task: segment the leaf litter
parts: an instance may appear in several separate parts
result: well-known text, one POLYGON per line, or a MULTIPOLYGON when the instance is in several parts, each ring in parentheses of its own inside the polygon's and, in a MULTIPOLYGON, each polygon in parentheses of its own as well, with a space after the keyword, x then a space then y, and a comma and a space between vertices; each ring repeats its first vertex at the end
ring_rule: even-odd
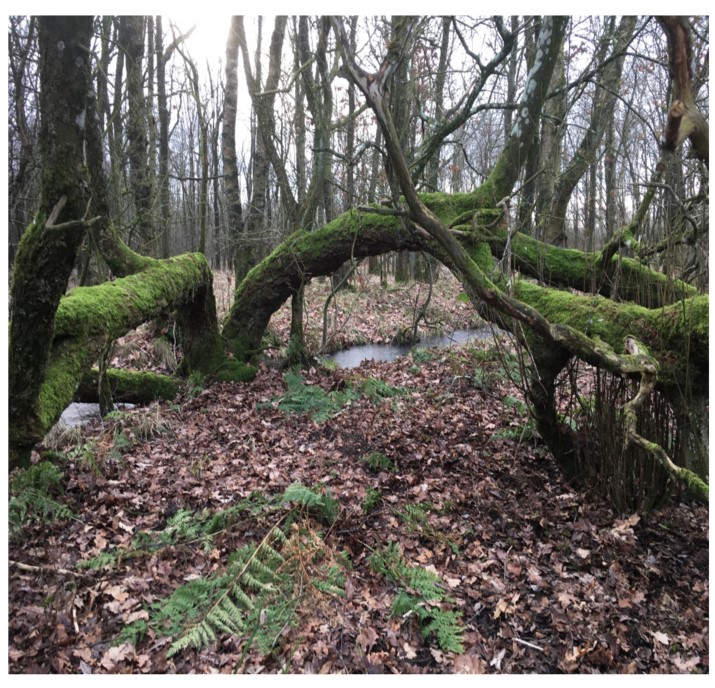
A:
POLYGON ((303 373, 304 383, 330 392, 370 378, 408 393, 379 399, 354 394, 334 416, 318 422, 306 413, 285 414, 274 401, 288 389, 280 371, 262 364, 253 383, 214 385, 177 401, 123 413, 120 420, 96 422, 82 429, 85 444, 93 442, 93 460, 80 452, 67 452, 64 493, 59 498, 75 517, 49 524, 32 523, 9 544, 9 667, 11 673, 373 673, 709 673, 709 630, 708 509, 679 502, 650 514, 623 514, 564 480, 540 441, 508 431, 528 422, 522 403, 502 404, 502 399, 524 400, 493 357, 484 357, 483 347, 453 349, 410 355, 391 363, 365 363, 353 370, 313 368, 303 373), (215 644, 166 657, 171 640, 150 627, 142 640, 115 642, 126 624, 150 618, 154 604, 184 584, 222 570, 231 552, 260 538, 258 519, 245 518, 215 535, 210 547, 185 542, 113 559, 110 566, 94 570, 81 569, 79 563, 112 552, 130 552, 136 534, 163 532, 178 511, 224 511, 252 494, 277 495, 296 482, 329 490, 341 512, 324 537, 326 545, 350 559, 343 595, 303 605, 297 625, 284 629, 271 654, 245 649, 245 638, 222 637, 215 644), (370 569, 370 555, 394 542, 406 561, 436 574, 462 623, 464 654, 442 651, 432 635, 424 639, 414 614, 394 615, 395 583, 370 569), (154 436, 134 437, 117 452, 110 440, 139 416, 153 414, 170 430, 154 436), (387 458, 395 470, 372 469, 364 459, 373 452, 387 458))

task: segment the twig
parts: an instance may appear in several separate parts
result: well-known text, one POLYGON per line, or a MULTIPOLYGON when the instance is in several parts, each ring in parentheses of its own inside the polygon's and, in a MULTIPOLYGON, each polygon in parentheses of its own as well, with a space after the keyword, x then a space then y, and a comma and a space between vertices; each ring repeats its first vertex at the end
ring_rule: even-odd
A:
POLYGON ((89 227, 101 219, 101 216, 97 216, 87 220, 91 204, 91 198, 89 199, 84 216, 81 220, 74 220, 59 224, 55 224, 58 217, 67 202, 67 196, 63 195, 56 204, 52 210, 45 224, 45 229, 53 231, 61 231, 78 227, 89 227))
POLYGON ((521 644, 531 648, 534 649, 544 652, 544 649, 537 645, 521 639, 517 637, 515 637, 512 639, 521 644))
POLYGON ((82 578, 87 578, 92 579, 93 577, 89 574, 73 571, 59 567, 56 567, 48 565, 35 566, 12 560, 9 560, 9 564, 23 571, 32 572, 42 572, 55 573, 82 578))

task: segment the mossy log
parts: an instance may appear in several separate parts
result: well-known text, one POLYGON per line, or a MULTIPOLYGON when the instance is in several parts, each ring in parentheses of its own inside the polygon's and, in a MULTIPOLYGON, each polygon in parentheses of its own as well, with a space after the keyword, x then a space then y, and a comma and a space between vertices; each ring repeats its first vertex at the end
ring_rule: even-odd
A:
POLYGON ((96 286, 76 288, 63 297, 56 310, 52 345, 48 363, 44 368, 39 393, 20 402, 11 395, 10 424, 11 464, 26 463, 30 448, 42 438, 74 397, 79 384, 92 364, 98 360, 111 342, 148 320, 174 316, 180 326, 184 357, 181 370, 188 372, 195 370, 219 379, 248 379, 256 374, 254 369, 240 362, 226 359, 219 333, 212 287, 213 276, 203 254, 186 254, 163 261, 155 261, 142 272, 96 286))
MULTIPOLYGON (((341 216, 318 231, 296 233, 251 271, 236 291, 233 306, 224 328, 224 337, 236 357, 244 361, 259 353, 261 339, 272 314, 306 281, 315 276, 328 275, 346 260, 398 250, 421 250, 430 253, 452 268, 449 257, 435 241, 418 231, 407 229, 397 217, 352 211, 341 216)), ((626 336, 632 335, 643 341, 661 362, 659 381, 678 384, 707 384, 709 331, 708 295, 693 296, 661 308, 649 308, 626 302, 617 302, 599 295, 584 295, 565 289, 543 287, 523 277, 513 281, 514 296, 523 303, 534 308, 552 324, 568 326, 588 337, 603 342, 602 356, 610 349, 617 355, 623 355, 626 336)), ((553 251, 543 252, 560 284, 573 286, 583 278, 583 273, 568 270, 578 256, 581 267, 588 264, 578 251, 551 247, 553 251)), ((489 244, 477 241, 471 232, 460 232, 457 237, 475 264, 486 274, 493 268, 494 260, 489 244)), ((475 297, 473 301, 483 317, 508 327, 503 316, 486 307, 483 299, 475 297)), ((460 212, 443 202, 439 194, 429 194, 426 198, 437 211, 449 208, 453 218, 460 212)), ((643 275, 649 276, 654 291, 663 288, 660 274, 641 266, 643 275)), ((540 243, 529 240, 520 245, 531 248, 540 243)), ((677 287, 691 294, 693 289, 679 283, 677 287)), ((460 198, 458 202, 464 213, 465 199, 460 198)))
MULTIPOLYGON (((104 378, 110 389, 112 400, 119 403, 146 404, 159 399, 171 401, 178 395, 181 383, 176 377, 143 371, 131 371, 111 368, 104 371, 104 378)), ((94 367, 81 381, 75 393, 74 400, 78 402, 99 403, 99 379, 100 371, 94 367)))
MULTIPOLYGON (((603 251, 587 252, 550 245, 518 232, 510 237, 510 248, 513 267, 524 275, 536 278, 549 286, 574 289, 587 293, 599 294, 606 297, 637 303, 651 308, 655 308, 697 295, 697 290, 688 284, 651 269, 635 260, 617 255, 612 256, 603 267, 603 251)), ((502 228, 481 233, 477 230, 477 235, 487 241, 493 254, 498 258, 502 259, 507 243, 507 229, 502 228)))

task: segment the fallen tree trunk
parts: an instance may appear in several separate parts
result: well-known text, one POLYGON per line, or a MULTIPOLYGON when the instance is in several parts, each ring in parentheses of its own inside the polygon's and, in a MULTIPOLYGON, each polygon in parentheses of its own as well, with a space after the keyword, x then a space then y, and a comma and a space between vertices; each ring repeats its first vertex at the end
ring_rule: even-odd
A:
POLYGON ((506 228, 485 232, 477 228, 476 235, 487 241, 495 257, 502 259, 508 246, 513 263, 513 267, 524 275, 535 278, 550 286, 575 289, 581 291, 632 302, 652 308, 675 303, 681 299, 696 296, 698 291, 687 283, 651 269, 636 260, 614 254, 603 267, 604 251, 587 252, 550 245, 518 232, 510 235, 506 228))
POLYGON ((131 371, 120 369, 106 369, 102 374, 98 369, 94 368, 82 379, 75 393, 74 400, 78 402, 91 403, 99 403, 100 399, 99 388, 103 382, 108 385, 112 400, 119 403, 142 404, 147 404, 159 399, 170 401, 176 397, 180 388, 180 382, 176 377, 141 371, 131 371))
MULTIPOLYGON (((222 333, 236 358, 247 360, 260 352, 261 339, 272 315, 302 283, 316 276, 328 275, 345 261, 397 250, 420 250, 430 253, 455 271, 454 263, 435 241, 417 232, 406 230, 395 218, 350 211, 318 231, 298 233, 287 240, 251 272, 235 291, 234 303, 222 333)), ((632 335, 645 343, 662 361, 659 382, 684 385, 690 379, 706 385, 709 354, 708 296, 695 296, 666 307, 652 309, 626 302, 616 302, 601 296, 592 296, 544 287, 526 279, 513 281, 515 296, 524 303, 535 308, 551 323, 570 327, 601 340, 617 354, 623 354, 626 336, 632 335)), ((495 264, 487 243, 475 242, 472 235, 465 233, 458 237, 467 254, 484 270, 490 272, 495 264)), ((560 281, 567 282, 570 272, 558 273, 556 267, 573 263, 574 250, 550 247, 545 269, 554 268, 549 274, 561 274, 560 281)), ((475 304, 483 317, 490 320, 496 317, 478 297, 475 304)), ((653 284, 659 283, 658 273, 641 266, 653 284)), ((499 318, 497 324, 508 326, 499 318)))
MULTIPOLYGON (((512 158, 530 136, 529 108, 524 107, 504 151, 485 185, 474 193, 457 198, 452 206, 445 197, 416 194, 389 112, 383 100, 387 94, 386 83, 398 59, 399 50, 390 47, 378 73, 370 76, 355 63, 347 48, 347 39, 336 19, 335 26, 347 72, 363 92, 380 125, 390 160, 407 204, 391 210, 369 208, 367 217, 349 213, 317 232, 293 237, 253 270, 239 286, 224 332, 236 357, 248 358, 259 352, 262 334, 272 313, 309 278, 331 272, 345 260, 391 250, 420 249, 433 254, 451 269, 482 316, 517 334, 521 343, 532 343, 532 404, 548 445, 569 473, 579 470, 577 433, 559 418, 555 397, 556 378, 571 359, 578 359, 620 378, 641 379, 640 397, 622 405, 625 445, 641 448, 703 501, 708 499, 708 486, 688 468, 675 470, 663 448, 644 439, 636 430, 632 415, 643 406, 642 397, 659 387, 682 395, 681 389, 698 396, 707 393, 708 347, 708 296, 695 296, 691 287, 673 282, 642 265, 621 260, 612 253, 590 256, 539 245, 518 235, 503 235, 494 252, 508 261, 501 271, 495 273, 492 251, 484 236, 468 230, 485 223, 492 229, 498 222, 497 200, 510 192, 520 167, 512 158), (527 272, 561 285, 593 290, 596 295, 583 295, 540 285, 511 273, 516 238, 516 262, 527 272), (625 294, 663 307, 651 308, 597 296, 599 291, 614 295, 615 270, 626 277, 625 294), (491 223, 480 222, 475 213, 492 216, 491 223)), ((553 57, 554 41, 565 25, 560 19, 545 23, 540 38, 546 52, 553 57)), ((634 222, 638 222, 648 204, 643 204, 634 222)), ((494 231, 491 244, 500 237, 494 231)))
POLYGON ((76 288, 62 298, 55 313, 53 339, 48 361, 38 392, 20 405, 11 395, 10 428, 11 466, 27 464, 29 451, 53 425, 73 398, 86 372, 114 340, 148 320, 175 317, 179 326, 184 356, 181 369, 186 372, 196 370, 214 378, 245 380, 255 376, 255 369, 243 363, 225 358, 219 334, 212 288, 213 276, 204 256, 200 254, 187 254, 163 261, 154 261, 140 273, 95 286, 76 288))

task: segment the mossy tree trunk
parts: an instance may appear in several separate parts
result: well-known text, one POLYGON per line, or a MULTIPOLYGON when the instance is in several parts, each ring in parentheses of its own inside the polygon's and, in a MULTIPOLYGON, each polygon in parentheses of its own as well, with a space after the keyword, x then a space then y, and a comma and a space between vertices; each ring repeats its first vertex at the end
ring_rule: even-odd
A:
POLYGON ((119 42, 125 54, 126 74, 127 116, 126 118, 127 150, 129 162, 129 183, 135 208, 137 226, 141 244, 154 254, 158 255, 152 209, 153 205, 152 180, 149 175, 148 154, 148 120, 143 88, 143 79, 145 18, 140 16, 122 16, 119 20, 119 42))
MULTIPOLYGON (((92 17, 51 17, 39 19, 42 192, 37 218, 24 234, 16 259, 11 292, 9 359, 9 468, 28 464, 32 447, 43 437, 71 401, 93 363, 102 358, 113 340, 150 319, 176 317, 180 328, 184 355, 182 371, 197 370, 220 379, 247 379, 256 373, 250 366, 225 359, 217 322, 211 272, 203 254, 189 254, 162 261, 134 254, 118 237, 111 219, 106 182, 103 172, 98 117, 94 98, 89 98, 92 17), (104 259, 119 279, 93 287, 79 287, 64 295, 87 227, 104 259), (84 177, 85 152, 89 180, 84 177), (91 204, 85 191, 92 186, 91 204)), ((102 402, 102 392, 111 388, 100 379, 97 384, 102 402)))
POLYGON ((90 46, 93 22, 91 17, 41 17, 38 22, 40 58, 40 106, 42 115, 39 141, 43 167, 40 206, 34 222, 24 233, 16 257, 11 288, 8 391, 11 436, 10 463, 29 461, 29 445, 13 435, 13 427, 18 423, 36 427, 40 390, 50 361, 57 305, 66 289, 87 225, 84 220, 87 209, 86 183, 82 157, 82 144, 87 117, 86 100, 90 82, 90 46))

